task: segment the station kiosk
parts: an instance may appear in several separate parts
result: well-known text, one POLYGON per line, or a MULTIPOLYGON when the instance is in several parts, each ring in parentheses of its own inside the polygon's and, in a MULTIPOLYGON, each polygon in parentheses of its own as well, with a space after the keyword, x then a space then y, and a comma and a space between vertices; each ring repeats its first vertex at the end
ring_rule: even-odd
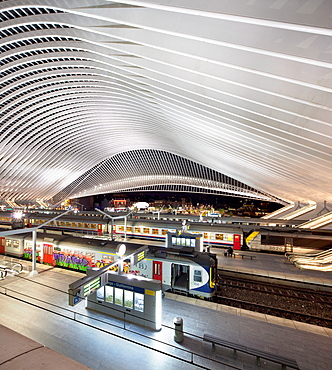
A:
POLYGON ((112 316, 123 319, 127 322, 131 322, 157 330, 161 330, 162 308, 162 294, 161 285, 159 281, 132 275, 124 274, 119 274, 112 272, 106 272, 104 278, 104 284, 87 296, 86 308, 91 309, 112 316))

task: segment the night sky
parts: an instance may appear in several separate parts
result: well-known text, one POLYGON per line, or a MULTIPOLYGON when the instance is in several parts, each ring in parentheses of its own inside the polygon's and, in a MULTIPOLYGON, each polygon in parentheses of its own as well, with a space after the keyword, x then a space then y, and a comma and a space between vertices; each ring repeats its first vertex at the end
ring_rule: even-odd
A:
POLYGON ((165 192, 127 192, 125 193, 103 194, 94 196, 94 203, 101 203, 105 198, 109 201, 113 199, 130 199, 131 202, 143 201, 148 203, 152 203, 157 200, 164 200, 172 202, 179 202, 181 205, 181 201, 184 197, 187 202, 192 202, 193 206, 202 205, 209 205, 216 209, 239 208, 244 204, 253 204, 257 207, 263 210, 265 209, 271 212, 282 207, 280 204, 259 201, 246 198, 241 198, 235 197, 214 195, 206 194, 165 192))

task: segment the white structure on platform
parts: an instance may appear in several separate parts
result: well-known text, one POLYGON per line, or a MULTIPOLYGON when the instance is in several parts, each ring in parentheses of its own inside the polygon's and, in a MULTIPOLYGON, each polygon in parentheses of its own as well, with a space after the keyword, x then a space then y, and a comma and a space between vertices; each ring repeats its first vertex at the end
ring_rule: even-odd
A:
POLYGON ((0 134, 0 199, 10 202, 33 200, 58 202, 65 198, 115 191, 159 189, 178 191, 200 191, 278 201, 283 204, 306 205, 325 202, 328 211, 332 204, 331 140, 332 136, 332 0, 299 1, 293 0, 224 1, 178 0, 114 1, 98 0, 5 0, 0 2, 1 25, 0 88, 1 129, 0 134))

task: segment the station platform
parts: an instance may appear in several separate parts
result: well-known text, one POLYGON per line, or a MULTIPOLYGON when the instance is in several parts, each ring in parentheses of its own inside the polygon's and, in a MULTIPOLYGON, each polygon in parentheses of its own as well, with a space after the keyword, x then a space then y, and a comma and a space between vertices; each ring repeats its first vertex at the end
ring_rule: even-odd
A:
POLYGON ((42 345, 2 325, 0 327, 0 370, 25 369, 55 369, 78 370, 89 370, 90 368, 77 362, 66 356, 42 345))
MULTIPOLYGON (((68 285, 82 277, 82 274, 48 266, 37 265, 38 275, 31 277, 27 274, 7 277, 0 282, 0 315, 1 352, 7 352, 2 339, 13 335, 12 349, 16 347, 15 335, 24 335, 27 350, 42 346, 68 357, 68 366, 59 366, 58 360, 50 354, 50 365, 45 367, 43 358, 37 355, 25 358, 24 367, 8 367, 10 354, 0 363, 0 369, 71 369, 72 360, 82 364, 82 369, 124 369, 128 370, 153 369, 251 369, 281 369, 280 365, 262 361, 258 368, 255 357, 239 353, 235 360, 232 351, 217 346, 216 350, 212 351, 211 344, 202 340, 203 334, 207 333, 229 341, 294 359, 302 370, 324 370, 330 368, 332 361, 332 329, 324 328, 216 304, 211 302, 166 293, 163 303, 162 330, 157 332, 85 309, 84 301, 73 307, 68 306, 68 285), (184 325, 184 340, 180 343, 174 342, 174 321, 175 317, 182 317, 184 325)), ((222 265, 229 266, 230 263, 241 263, 240 267, 250 269, 255 260, 224 258, 222 265)), ((16 352, 19 360, 20 350, 16 352)))
POLYGON ((306 269, 300 269, 295 266, 283 255, 277 254, 261 253, 246 251, 234 251, 238 255, 234 257, 225 257, 223 250, 216 248, 210 248, 211 253, 216 253, 218 257, 218 270, 232 271, 241 273, 273 278, 320 285, 327 286, 332 288, 332 273, 330 272, 318 271, 306 269), (241 255, 247 256, 243 259, 241 255))

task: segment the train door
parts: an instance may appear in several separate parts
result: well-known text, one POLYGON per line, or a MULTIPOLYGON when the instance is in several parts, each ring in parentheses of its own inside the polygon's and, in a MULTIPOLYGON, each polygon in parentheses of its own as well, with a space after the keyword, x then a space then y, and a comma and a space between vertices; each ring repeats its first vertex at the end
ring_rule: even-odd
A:
POLYGON ((1 254, 5 254, 5 239, 4 237, 0 237, 0 252, 1 254))
POLYGON ((45 263, 54 265, 55 264, 53 252, 53 245, 51 244, 44 243, 43 246, 43 262, 45 263))
POLYGON ((172 283, 171 288, 177 290, 189 291, 189 277, 190 276, 189 271, 189 266, 185 265, 176 264, 172 264, 172 283))
POLYGON ((241 235, 237 234, 234 234, 233 239, 233 249, 236 250, 240 250, 241 248, 241 235))
POLYGON ((154 279, 158 280, 162 282, 162 262, 158 261, 153 261, 153 279, 154 279))

